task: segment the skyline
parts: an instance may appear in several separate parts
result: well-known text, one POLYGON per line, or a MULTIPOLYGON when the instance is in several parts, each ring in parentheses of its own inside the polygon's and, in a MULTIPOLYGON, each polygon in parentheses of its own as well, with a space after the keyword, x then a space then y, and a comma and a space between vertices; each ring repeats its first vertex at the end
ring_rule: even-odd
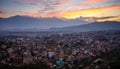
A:
POLYGON ((89 22, 94 21, 119 21, 120 23, 120 1, 118 0, 0 0, 0 17, 2 18, 6 18, 18 15, 22 16, 26 16, 38 18, 50 18, 54 17, 59 18, 74 19, 82 17, 86 19, 84 20, 89 22))

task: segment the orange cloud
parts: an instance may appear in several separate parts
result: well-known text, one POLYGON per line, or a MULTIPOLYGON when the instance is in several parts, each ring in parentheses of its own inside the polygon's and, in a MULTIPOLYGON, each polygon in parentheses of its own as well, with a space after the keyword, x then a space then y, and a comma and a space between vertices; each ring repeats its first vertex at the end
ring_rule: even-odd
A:
POLYGON ((105 19, 96 20, 99 22, 110 21, 116 21, 120 22, 120 15, 119 17, 116 17, 105 19))
POLYGON ((112 5, 114 6, 110 6, 98 8, 94 8, 81 10, 68 11, 64 12, 59 15, 58 16, 58 17, 62 17, 70 19, 74 19, 80 17, 80 16, 87 17, 99 17, 112 16, 116 16, 120 15, 119 11, 120 13, 120 6, 112 5))
POLYGON ((114 20, 112 21, 120 21, 120 17, 117 16, 120 16, 120 12, 119 14, 120 10, 120 6, 116 5, 111 5, 113 6, 108 6, 99 8, 95 8, 80 10, 75 10, 60 12, 62 11, 57 11, 46 13, 34 12, 26 15, 32 17, 37 17, 37 18, 41 17, 46 18, 54 17, 61 18, 73 19, 78 18, 82 16, 83 17, 85 21, 97 21, 95 20, 100 21, 108 21, 106 20, 110 21, 114 20))
POLYGON ((94 4, 104 2, 108 1, 109 0, 86 0, 80 4, 83 4, 87 5, 94 4))

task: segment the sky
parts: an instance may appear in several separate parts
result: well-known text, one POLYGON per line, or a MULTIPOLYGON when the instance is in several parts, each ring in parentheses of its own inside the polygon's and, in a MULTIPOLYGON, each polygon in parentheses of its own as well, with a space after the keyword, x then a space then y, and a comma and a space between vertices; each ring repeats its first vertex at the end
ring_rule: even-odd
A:
POLYGON ((38 18, 50 18, 54 17, 59 18, 74 19, 79 18, 85 18, 86 21, 96 20, 97 21, 119 21, 120 23, 120 0, 0 0, 0 17, 2 18, 6 18, 18 15, 22 16, 26 16, 38 18))

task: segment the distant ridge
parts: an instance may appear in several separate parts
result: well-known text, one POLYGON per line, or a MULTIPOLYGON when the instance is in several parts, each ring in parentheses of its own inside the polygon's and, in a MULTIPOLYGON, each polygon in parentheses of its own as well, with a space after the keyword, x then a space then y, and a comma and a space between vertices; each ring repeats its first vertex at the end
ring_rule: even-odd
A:
POLYGON ((35 18, 24 16, 13 16, 15 17, 5 18, 0 18, 0 31, 56 31, 71 32, 79 32, 92 31, 107 30, 120 30, 120 22, 110 21, 102 22, 98 22, 88 23, 78 18, 76 19, 59 19, 54 17, 52 18, 35 18), (85 25, 82 25, 83 24, 85 25))
POLYGON ((61 28, 54 28, 56 29, 52 28, 49 30, 53 31, 62 31, 75 32, 83 32, 92 31, 96 31, 109 30, 120 30, 120 22, 111 21, 108 21, 104 22, 96 22, 88 24, 83 25, 73 26, 61 28))
POLYGON ((53 17, 54 18, 36 18, 24 16, 20 16, 18 15, 16 16, 15 16, 7 18, 0 18, 0 30, 16 30, 16 32, 18 28, 19 30, 22 29, 22 30, 27 29, 46 29, 54 27, 58 27, 56 28, 60 27, 64 27, 78 25, 88 23, 80 19, 69 19, 71 20, 67 19, 69 20, 65 19, 61 19, 53 17))

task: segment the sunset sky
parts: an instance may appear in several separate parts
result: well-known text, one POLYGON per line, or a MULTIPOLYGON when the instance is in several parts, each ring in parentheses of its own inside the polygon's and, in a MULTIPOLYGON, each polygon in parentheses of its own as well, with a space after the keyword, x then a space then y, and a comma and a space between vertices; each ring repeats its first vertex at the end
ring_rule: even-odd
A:
POLYGON ((96 19, 94 20, 101 21, 120 21, 120 0, 0 0, 0 17, 5 18, 6 18, 18 15, 25 16, 35 17, 39 18, 43 17, 41 18, 50 18, 54 17, 61 18, 73 19, 82 17, 86 17, 88 21, 91 20, 96 19))

